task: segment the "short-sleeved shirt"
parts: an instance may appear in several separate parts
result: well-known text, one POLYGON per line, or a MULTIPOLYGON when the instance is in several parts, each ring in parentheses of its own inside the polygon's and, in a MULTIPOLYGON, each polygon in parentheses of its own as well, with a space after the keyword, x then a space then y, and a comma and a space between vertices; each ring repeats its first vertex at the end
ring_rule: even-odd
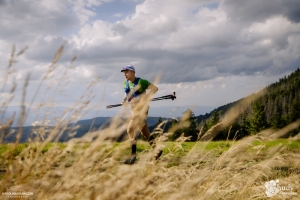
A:
POLYGON ((138 77, 137 76, 133 82, 127 81, 124 82, 124 89, 126 94, 128 95, 130 91, 134 89, 137 85, 139 85, 139 89, 132 94, 132 97, 135 98, 141 94, 145 92, 148 87, 150 83, 148 80, 142 79, 138 77))

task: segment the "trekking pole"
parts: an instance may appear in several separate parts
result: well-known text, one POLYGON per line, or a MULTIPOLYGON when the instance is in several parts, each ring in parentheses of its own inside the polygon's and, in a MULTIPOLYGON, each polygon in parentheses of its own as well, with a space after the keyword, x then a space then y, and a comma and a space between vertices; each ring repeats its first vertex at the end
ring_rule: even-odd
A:
MULTIPOLYGON (((173 94, 163 96, 154 98, 149 101, 155 101, 168 99, 172 99, 172 100, 176 99, 175 92, 173 92, 173 94)), ((106 109, 112 108, 124 105, 122 104, 117 104, 113 105, 110 105, 106 106, 106 109)), ((131 103, 126 103, 129 104, 131 103)))

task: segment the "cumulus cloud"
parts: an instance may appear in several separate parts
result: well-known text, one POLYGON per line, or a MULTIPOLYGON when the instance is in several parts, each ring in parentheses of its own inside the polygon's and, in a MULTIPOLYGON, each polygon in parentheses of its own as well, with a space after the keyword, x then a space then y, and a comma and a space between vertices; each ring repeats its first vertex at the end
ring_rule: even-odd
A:
POLYGON ((296 0, 284 0, 283 3, 284 9, 284 13, 283 15, 287 17, 290 21, 297 23, 299 23, 300 21, 300 2, 296 0))
POLYGON ((231 20, 243 22, 245 23, 262 22, 275 16, 284 16, 292 22, 299 23, 300 21, 300 2, 296 0, 278 0, 266 1, 254 0, 250 1, 244 0, 224 0, 221 4, 221 8, 225 10, 231 20))
POLYGON ((78 48, 84 49, 82 57, 83 61, 99 66, 99 71, 94 73, 100 73, 104 65, 98 63, 106 63, 114 69, 121 63, 135 62, 141 73, 147 72, 149 77, 154 77, 158 70, 163 73, 163 81, 167 82, 207 80, 219 74, 227 75, 234 74, 242 74, 271 73, 272 67, 279 68, 278 63, 274 65, 274 60, 279 55, 286 55, 287 65, 283 66, 288 68, 295 59, 291 60, 290 51, 293 44, 293 56, 299 52, 299 48, 295 48, 295 34, 299 36, 299 25, 291 22, 285 16, 284 7, 280 1, 240 1, 226 0, 221 2, 219 8, 211 9, 204 6, 209 2, 186 1, 176 4, 169 1, 146 1, 136 7, 136 13, 114 24, 98 20, 81 28, 78 35, 74 37, 78 48))
POLYGON ((115 0, 71 0, 70 3, 72 6, 72 10, 75 15, 79 20, 81 24, 85 24, 90 18, 97 15, 97 13, 91 9, 93 9, 93 8, 101 5, 101 4, 114 1, 115 0))
MULTIPOLYGON (((33 79, 38 79, 45 70, 42 66, 46 66, 53 58, 54 54, 61 45, 65 43, 64 54, 59 63, 65 70, 74 55, 79 55, 74 68, 69 71, 70 80, 79 80, 82 84, 100 75, 101 80, 111 85, 119 83, 123 75, 119 72, 121 67, 127 64, 134 64, 137 70, 137 74, 152 81, 158 73, 162 73, 161 84, 190 84, 198 82, 216 80, 215 77, 257 76, 257 75, 277 77, 285 73, 295 70, 300 65, 300 2, 296 0, 204 0, 199 1, 193 0, 147 0, 143 1, 127 0, 122 2, 136 2, 135 12, 121 18, 116 22, 102 20, 96 8, 108 3, 112 0, 105 0, 97 1, 93 0, 45 1, 2 1, 0 3, 0 64, 4 63, 1 59, 9 57, 8 46, 13 43, 22 45, 27 44, 31 48, 21 57, 23 65, 18 66, 20 70, 34 70, 33 79)), ((75 86, 75 81, 71 81, 70 89, 75 86)), ((110 18, 115 18, 114 14, 123 12, 114 12, 110 18)))
POLYGON ((245 0, 224 0, 223 2, 222 0, 220 7, 226 12, 229 19, 240 22, 247 23, 246 25, 248 25, 248 23, 258 22, 262 22, 270 18, 279 14, 279 13, 282 14, 282 9, 283 9, 281 0, 262 1, 256 0, 249 1, 245 0))
POLYGON ((0 9, 0 24, 1 28, 0 35, 0 39, 3 39, 11 41, 15 43, 21 43, 28 40, 34 38, 40 34, 45 34, 58 35, 62 34, 67 30, 78 24, 77 23, 77 19, 71 16, 69 11, 66 5, 61 1, 56 0, 52 1, 40 0, 42 1, 29 1, 3 0, 0 9))

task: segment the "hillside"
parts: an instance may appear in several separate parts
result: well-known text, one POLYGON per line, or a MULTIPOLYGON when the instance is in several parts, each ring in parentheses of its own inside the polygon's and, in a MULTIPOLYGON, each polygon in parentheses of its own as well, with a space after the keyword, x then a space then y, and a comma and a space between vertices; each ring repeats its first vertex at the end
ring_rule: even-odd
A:
MULTIPOLYGON (((70 123, 66 128, 63 124, 60 129, 65 129, 62 134, 59 138, 58 141, 62 142, 66 142, 72 138, 79 138, 83 136, 90 131, 94 131, 100 129, 106 128, 110 126, 112 118, 110 117, 96 117, 96 118, 81 120, 75 123, 70 123), (71 137, 69 132, 73 132, 76 131, 71 137)), ((43 130, 43 137, 39 139, 45 138, 49 135, 48 134, 56 127, 52 126, 25 126, 20 129, 20 127, 12 127, 7 131, 6 136, 2 138, 2 142, 6 143, 15 142, 16 140, 16 135, 22 130, 20 141, 22 143, 32 141, 41 135, 37 134, 43 130)), ((158 121, 159 117, 148 117, 147 122, 150 127, 150 130, 153 130, 158 121)), ((122 140, 126 134, 125 132, 115 139, 118 141, 122 140)), ((125 122, 127 119, 121 119, 125 122)), ((166 118, 162 118, 162 120, 166 120, 166 118)))
MULTIPOLYGON (((255 134, 267 128, 280 129, 290 124, 300 118, 300 70, 299 68, 288 76, 283 77, 278 81, 266 87, 259 92, 239 100, 217 108, 211 112, 204 115, 200 115, 196 117, 199 124, 200 129, 202 128, 204 132, 213 126, 223 121, 225 113, 248 98, 254 98, 255 100, 242 112, 240 114, 235 121, 228 126, 222 129, 218 135, 213 139, 218 140, 228 139, 228 130, 230 129, 229 139, 232 139, 237 132, 237 138, 241 138, 253 134, 255 134)), ((298 128, 286 134, 286 137, 295 135, 295 134, 299 133, 300 129, 298 128)))
POLYGON ((279 180, 276 190, 281 185, 281 193, 274 193, 272 199, 299 199, 300 191, 299 183, 300 175, 300 142, 287 139, 280 139, 268 141, 260 141, 258 137, 253 136, 244 140, 236 141, 201 142, 163 142, 163 156, 155 163, 149 160, 152 152, 149 143, 138 141, 138 161, 132 165, 126 165, 122 162, 130 153, 129 145, 125 142, 120 143, 99 141, 91 143, 50 143, 0 144, 0 189, 3 199, 10 195, 7 199, 16 197, 11 192, 23 191, 29 194, 30 199, 106 199, 110 200, 117 199, 238 199, 268 199, 265 185, 272 180, 279 180))

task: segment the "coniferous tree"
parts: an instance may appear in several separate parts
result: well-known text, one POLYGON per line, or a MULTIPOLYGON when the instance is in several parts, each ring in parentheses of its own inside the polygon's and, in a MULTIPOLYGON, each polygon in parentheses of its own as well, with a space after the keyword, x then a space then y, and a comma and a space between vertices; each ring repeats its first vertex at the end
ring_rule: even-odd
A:
POLYGON ((155 126, 157 127, 157 126, 163 122, 162 118, 160 117, 159 117, 157 122, 155 126))
POLYGON ((275 113, 274 114, 271 118, 270 121, 271 126, 274 128, 283 128, 285 125, 284 121, 285 121, 282 116, 283 116, 283 110, 281 105, 277 104, 275 113))
MULTIPOLYGON (((174 130, 176 131, 172 134, 174 135, 172 135, 168 138, 173 141, 177 139, 179 136, 180 138, 180 134, 181 134, 179 130, 174 130)), ((168 132, 170 132, 172 128, 178 124, 178 121, 176 119, 172 119, 172 122, 170 127, 169 128, 168 132)))
POLYGON ((238 138, 241 138, 246 136, 250 134, 249 130, 250 128, 250 120, 249 122, 248 115, 249 115, 248 112, 246 112, 242 115, 242 119, 240 124, 240 128, 238 136, 238 138))
POLYGON ((209 127, 210 128, 215 125, 220 121, 220 116, 219 112, 215 111, 214 111, 212 115, 212 117, 210 121, 209 122, 208 128, 209 127))
POLYGON ((197 140, 199 130, 197 129, 198 125, 197 127, 197 122, 196 118, 194 114, 191 110, 189 110, 185 111, 189 113, 186 113, 190 116, 188 118, 189 126, 183 129, 183 130, 185 137, 191 137, 190 141, 196 141, 196 138, 197 140))
POLYGON ((188 115, 186 120, 182 123, 187 125, 175 131, 172 137, 171 138, 172 140, 176 140, 179 136, 180 137, 183 132, 185 137, 190 137, 190 141, 196 141, 197 139, 198 134, 199 130, 197 128, 197 120, 193 112, 189 109, 183 113, 185 114, 183 115, 188 115))
POLYGON ((251 117, 249 122, 250 122, 249 132, 252 134, 255 134, 259 132, 268 128, 268 124, 266 114, 264 109, 264 105, 262 105, 261 101, 256 101, 253 106, 252 113, 252 117, 251 117))
POLYGON ((208 130, 208 126, 206 122, 207 121, 205 121, 202 126, 202 134, 205 134, 208 130))
POLYGON ((300 118, 300 98, 296 98, 292 101, 291 110, 291 122, 295 121, 300 118))

